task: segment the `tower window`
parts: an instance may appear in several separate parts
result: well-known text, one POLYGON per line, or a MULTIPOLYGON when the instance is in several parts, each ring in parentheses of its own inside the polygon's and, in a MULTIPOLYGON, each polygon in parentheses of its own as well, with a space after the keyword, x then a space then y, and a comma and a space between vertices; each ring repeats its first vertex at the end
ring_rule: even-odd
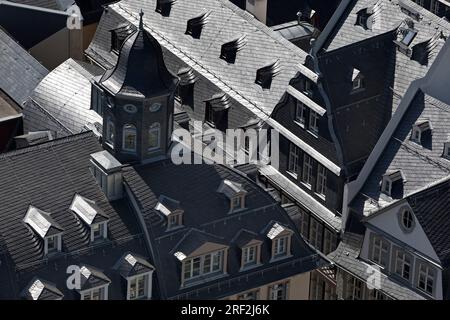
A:
POLYGON ((136 127, 133 125, 128 124, 123 126, 123 150, 133 152, 137 151, 136 150, 137 140, 136 127))
POLYGON ((110 117, 107 122, 106 135, 106 141, 111 144, 115 143, 114 142, 115 128, 114 122, 113 122, 110 117))
POLYGON ((154 123, 150 126, 148 136, 148 150, 154 150, 160 148, 160 124, 158 123, 154 123))

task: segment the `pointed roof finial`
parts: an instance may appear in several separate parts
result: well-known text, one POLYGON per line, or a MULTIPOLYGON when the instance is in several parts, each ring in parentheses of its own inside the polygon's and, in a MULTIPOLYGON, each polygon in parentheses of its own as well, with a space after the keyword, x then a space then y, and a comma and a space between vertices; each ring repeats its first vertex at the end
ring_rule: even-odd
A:
POLYGON ((143 30, 143 17, 144 13, 142 9, 141 8, 140 14, 139 12, 140 18, 139 29, 142 30, 143 30))

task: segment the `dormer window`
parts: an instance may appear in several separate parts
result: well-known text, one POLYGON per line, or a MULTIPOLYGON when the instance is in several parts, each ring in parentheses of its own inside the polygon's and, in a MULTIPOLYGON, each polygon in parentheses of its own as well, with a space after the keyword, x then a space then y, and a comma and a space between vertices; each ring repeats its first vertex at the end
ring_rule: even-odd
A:
POLYGON ((410 45, 412 41, 415 37, 417 33, 415 30, 408 29, 404 31, 402 40, 401 41, 404 45, 408 46, 410 45))
POLYGON ((35 277, 26 288, 22 294, 27 300, 61 300, 64 296, 61 291, 57 289, 55 285, 39 278, 35 277))
POLYGON ((310 97, 312 97, 313 93, 313 85, 311 81, 305 79, 303 82, 303 90, 306 95, 310 97))
POLYGON ((444 145, 444 149, 443 156, 448 159, 450 160, 450 142, 445 142, 444 145))
POLYGON ((171 9, 173 4, 176 0, 157 0, 156 5, 156 9, 155 11, 159 13, 163 16, 168 17, 166 16, 170 16, 171 9))
POLYGON ((102 209, 98 207, 94 201, 88 199, 76 194, 71 204, 70 209, 89 227, 90 231, 90 238, 91 242, 107 238, 107 223, 109 219, 108 215, 104 213, 102 209))
POLYGON ((269 231, 267 232, 267 236, 272 242, 272 260, 287 257, 291 255, 290 250, 291 252, 291 239, 293 232, 288 227, 284 226, 277 222, 274 222, 269 225, 269 231))
POLYGON ((362 27, 367 30, 368 28, 369 30, 368 22, 369 18, 371 15, 370 10, 366 8, 359 11, 358 11, 357 15, 357 19, 355 25, 358 25, 362 27))
POLYGON ((223 180, 218 189, 217 192, 224 194, 230 201, 230 212, 234 212, 245 208, 245 198, 247 191, 243 188, 242 184, 238 183, 226 179, 223 180))
POLYGON ((181 207, 180 202, 163 195, 161 195, 157 204, 154 209, 157 210, 167 218, 167 230, 170 230, 179 227, 183 226, 183 215, 184 211, 181 207))
POLYGON ((62 243, 62 236, 63 228, 53 219, 49 213, 43 211, 36 208, 37 207, 30 206, 23 220, 35 233, 37 233, 44 242, 44 254, 47 255, 52 253, 61 251, 62 243))
POLYGON ((207 19, 211 12, 207 12, 202 14, 197 17, 188 20, 187 24, 187 28, 185 34, 191 35, 193 38, 198 39, 200 38, 202 30, 203 30, 205 24, 206 24, 208 19, 207 19))
POLYGON ((122 165, 119 161, 112 156, 107 150, 102 151, 91 154, 90 169, 98 184, 101 188, 106 197, 111 201, 119 199, 122 197, 122 170, 121 172, 122 165))
POLYGON ((211 99, 205 101, 206 105, 205 110, 205 121, 209 123, 212 126, 220 130, 222 129, 226 129, 227 124, 221 120, 225 119, 224 115, 226 114, 227 110, 231 107, 231 103, 227 94, 222 93, 214 94, 211 99))
POLYGON ((112 30, 111 31, 111 51, 118 53, 123 44, 128 37, 129 36, 136 30, 134 25, 128 24, 130 23, 124 23, 126 24, 119 25, 116 29, 112 30))
POLYGON ((363 80, 364 78, 360 71, 358 69, 354 68, 352 74, 352 90, 359 90, 364 88, 364 84, 363 80))
POLYGON ((411 140, 419 144, 422 144, 424 136, 427 132, 431 134, 432 130, 431 122, 427 120, 418 120, 413 126, 411 136, 411 140))
POLYGON ((393 189, 394 185, 401 184, 402 184, 406 181, 401 170, 390 170, 392 171, 388 171, 384 176, 383 174, 382 184, 381 188, 382 192, 389 196, 393 196, 393 189))
POLYGON ((281 71, 281 66, 279 60, 278 60, 274 62, 257 70, 256 78, 255 83, 259 85, 264 89, 270 89, 273 78, 278 75, 281 71))
POLYGON ((123 126, 123 134, 122 149, 125 151, 132 152, 136 152, 137 142, 137 133, 135 125, 127 124, 123 126))
POLYGON ((243 48, 246 43, 245 40, 245 36, 241 37, 229 42, 222 45, 220 58, 224 60, 229 63, 233 64, 235 62, 238 51, 239 51, 243 48))

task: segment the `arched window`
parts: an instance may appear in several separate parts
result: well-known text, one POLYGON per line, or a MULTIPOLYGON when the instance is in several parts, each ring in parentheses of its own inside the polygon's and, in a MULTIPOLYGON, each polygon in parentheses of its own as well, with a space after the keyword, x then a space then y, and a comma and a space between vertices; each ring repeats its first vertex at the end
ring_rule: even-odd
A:
POLYGON ((160 124, 158 123, 154 123, 149 127, 148 138, 148 150, 154 150, 160 148, 160 124))
POLYGON ((106 130, 106 141, 111 144, 114 144, 115 131, 115 127, 114 123, 111 118, 108 118, 106 130))
POLYGON ((130 124, 126 124, 123 128, 123 145, 122 149, 126 151, 136 152, 137 139, 136 128, 135 126, 130 124))

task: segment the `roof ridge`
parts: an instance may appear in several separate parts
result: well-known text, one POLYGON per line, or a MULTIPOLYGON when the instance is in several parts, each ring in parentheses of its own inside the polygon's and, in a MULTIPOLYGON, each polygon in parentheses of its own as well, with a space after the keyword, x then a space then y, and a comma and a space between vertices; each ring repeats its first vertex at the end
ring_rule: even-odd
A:
POLYGON ((0 160, 8 158, 12 156, 16 156, 29 153, 38 150, 44 149, 47 147, 51 147, 56 146, 70 142, 81 140, 85 138, 94 137, 96 138, 95 134, 91 131, 87 131, 71 135, 40 143, 24 148, 0 154, 0 160))

